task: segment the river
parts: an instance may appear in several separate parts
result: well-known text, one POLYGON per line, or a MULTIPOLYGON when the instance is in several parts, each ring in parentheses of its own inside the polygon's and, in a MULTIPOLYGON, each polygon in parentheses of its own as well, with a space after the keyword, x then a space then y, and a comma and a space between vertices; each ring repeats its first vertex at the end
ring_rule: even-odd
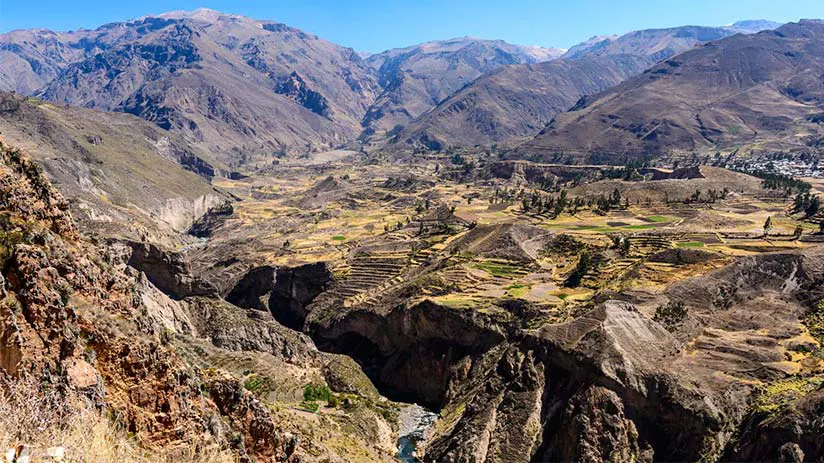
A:
POLYGON ((398 451, 396 458, 403 463, 419 463, 420 461, 416 454, 417 444, 428 437, 427 433, 438 417, 438 415, 429 411, 418 405, 414 404, 401 409, 399 416, 400 426, 398 444, 398 451))

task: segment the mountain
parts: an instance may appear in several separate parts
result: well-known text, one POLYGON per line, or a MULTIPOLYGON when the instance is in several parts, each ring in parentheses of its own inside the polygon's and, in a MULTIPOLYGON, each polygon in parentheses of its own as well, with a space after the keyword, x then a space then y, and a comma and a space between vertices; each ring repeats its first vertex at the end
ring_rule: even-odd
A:
POLYGON ((90 58, 116 43, 136 39, 143 31, 142 29, 121 27, 117 24, 107 24, 95 30, 82 30, 67 32, 56 32, 45 29, 17 30, 0 35, 0 90, 11 91, 24 94, 31 94, 46 85, 60 74, 69 64, 90 58))
POLYGON ((448 145, 457 146, 490 145, 521 137, 532 136, 539 131, 557 114, 568 109, 582 96, 602 91, 619 83, 627 78, 640 73, 653 63, 649 59, 628 55, 618 55, 574 60, 556 60, 544 63, 505 66, 484 75, 446 99, 435 108, 415 120, 394 139, 401 145, 420 145, 437 149, 448 145))
POLYGON ((37 94, 52 101, 112 111, 128 112, 184 134, 187 139, 229 163, 267 156, 282 150, 306 150, 335 146, 354 138, 360 132, 360 121, 379 90, 371 69, 354 51, 282 24, 220 13, 210 10, 197 10, 193 12, 178 12, 103 26, 94 31, 59 34, 24 31, 1 36, 3 79, 7 89, 37 94), (9 85, 27 64, 22 84, 9 85))
POLYGON ((571 154, 615 160, 620 157, 657 156, 690 151, 712 151, 744 146, 753 149, 807 149, 822 144, 820 123, 824 112, 824 89, 820 77, 824 72, 824 22, 810 20, 785 25, 774 31, 765 31, 752 35, 737 35, 707 44, 659 64, 642 74, 596 96, 585 99, 568 112, 558 115, 536 138, 520 147, 516 156, 544 156, 561 152, 571 154))
POLYGON ((514 45, 498 40, 485 40, 466 37, 442 41, 429 42, 405 48, 395 49, 369 56, 366 61, 376 70, 379 82, 384 90, 365 116, 363 122, 366 136, 376 132, 389 131, 399 125, 404 125, 438 104, 450 95, 485 73, 509 64, 532 64, 557 58, 563 51, 558 49, 514 45))
POLYGON ((639 55, 658 61, 663 60, 693 48, 701 44, 733 35, 737 33, 754 33, 779 27, 780 23, 763 20, 745 20, 723 27, 685 26, 672 28, 639 30, 618 36, 596 36, 572 47, 562 56, 566 58, 579 58, 587 56, 600 56, 618 54, 626 54, 639 55))
POLYGON ((39 29, 0 34, 0 88, 57 102, 109 111, 127 112, 184 135, 187 140, 230 166, 259 161, 268 162, 273 154, 329 149, 354 140, 365 128, 365 136, 407 123, 484 73, 507 64, 537 63, 558 57, 562 50, 532 46, 518 46, 499 41, 464 38, 428 43, 367 56, 283 24, 203 9, 192 11, 177 11, 102 26, 94 30, 55 32, 39 29))

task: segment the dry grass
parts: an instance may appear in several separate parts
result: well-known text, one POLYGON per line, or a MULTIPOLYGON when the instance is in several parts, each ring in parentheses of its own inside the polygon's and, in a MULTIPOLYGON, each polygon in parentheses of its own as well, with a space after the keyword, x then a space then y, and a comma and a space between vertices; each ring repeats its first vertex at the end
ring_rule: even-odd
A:
POLYGON ((67 397, 56 389, 40 386, 34 379, 0 379, 0 449, 5 450, 22 444, 32 447, 32 463, 47 461, 47 448, 63 447, 65 451, 65 462, 80 463, 106 463, 111 462, 134 463, 176 462, 221 463, 237 462, 237 458, 228 451, 215 448, 178 448, 167 452, 145 449, 107 417, 105 410, 98 410, 87 399, 74 395, 67 397))

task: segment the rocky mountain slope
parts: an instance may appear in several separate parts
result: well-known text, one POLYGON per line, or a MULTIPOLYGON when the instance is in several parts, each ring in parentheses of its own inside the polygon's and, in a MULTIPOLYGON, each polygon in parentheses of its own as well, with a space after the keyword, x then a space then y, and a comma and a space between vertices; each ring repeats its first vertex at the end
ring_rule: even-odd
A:
POLYGON ((701 44, 740 33, 750 33, 777 27, 778 24, 765 21, 742 21, 726 27, 710 27, 688 26, 666 29, 649 29, 612 37, 595 37, 573 47, 561 56, 563 62, 526 66, 507 66, 488 73, 463 87, 433 109, 422 114, 401 132, 391 134, 396 144, 428 148, 516 143, 520 138, 535 136, 556 114, 568 110, 579 98, 606 90, 635 75, 659 61, 693 48, 701 44))
POLYGON ((282 150, 303 150, 334 146, 356 137, 360 130, 360 120, 379 91, 371 70, 353 51, 284 25, 202 10, 189 13, 176 13, 103 26, 95 31, 49 35, 31 42, 26 31, 6 34, 0 38, 5 54, 2 68, 6 81, 15 83, 24 60, 31 71, 21 75, 25 84, 14 85, 13 89, 36 92, 43 97, 56 102, 135 114, 166 128, 180 132, 191 142, 231 163, 238 163, 252 157, 267 157, 282 150), (76 51, 52 53, 52 49, 76 51))
POLYGON ((514 64, 529 64, 547 61, 558 57, 563 51, 556 49, 513 45, 502 41, 484 40, 469 37, 426 43, 405 48, 391 50, 370 56, 366 61, 376 70, 379 81, 384 90, 365 116, 363 124, 367 134, 390 131, 397 125, 404 125, 433 107, 450 95, 483 74, 505 65, 514 64))
POLYGON ((536 134, 557 114, 566 110, 582 97, 605 90, 646 69, 653 62, 643 57, 618 55, 613 56, 572 60, 558 60, 537 64, 505 66, 484 75, 455 93, 434 108, 415 120, 395 136, 393 143, 401 147, 420 146, 432 149, 454 146, 490 145, 536 134))
POLYGON ((804 150, 819 145, 821 137, 819 123, 823 88, 818 77, 824 70, 824 49, 821 45, 824 34, 824 23, 811 20, 785 25, 776 30, 750 35, 738 35, 707 44, 659 64, 644 73, 596 96, 584 100, 567 113, 560 114, 533 140, 519 148, 517 156, 544 156, 561 152, 586 157, 596 153, 608 162, 628 157, 658 156, 687 151, 713 151, 742 145, 755 150, 776 148, 804 150))
POLYGON ((270 160, 275 154, 326 149, 354 140, 365 129, 365 136, 403 124, 427 110, 481 74, 506 64, 541 62, 557 57, 561 50, 511 45, 504 42, 466 38, 430 43, 384 52, 362 60, 358 53, 286 25, 203 9, 190 12, 176 12, 105 25, 97 29, 59 33, 43 30, 15 31, 0 35, 0 89, 39 96, 52 101, 105 110, 131 113, 184 135, 187 140, 231 166, 258 160, 270 160))
MULTIPOLYGON (((286 25, 203 9, 174 12, 101 26, 97 29, 62 32, 41 30, 15 31, 0 35, 0 88, 68 104, 134 114, 183 135, 186 140, 230 166, 269 163, 277 155, 329 149, 353 141, 390 137, 480 76, 506 65, 540 63, 560 57, 562 50, 467 37, 426 43, 362 57, 358 53, 286 25)), ((772 27, 767 21, 740 22, 726 28, 687 27, 633 32, 620 37, 588 40, 563 54, 566 59, 630 54, 657 61, 700 44, 739 32, 772 27)), ((501 108, 498 115, 474 114, 473 132, 493 132, 482 143, 535 133, 553 113, 569 107, 559 101, 546 103, 563 93, 563 102, 585 92, 559 88, 544 97, 537 107, 521 108, 513 119, 499 117, 512 108, 501 108)), ((432 121, 443 111, 437 110, 413 130, 434 124, 433 138, 452 134, 467 123, 432 121)), ((530 92, 511 78, 496 82, 506 88, 491 93, 530 92)), ((600 91, 604 85, 585 85, 579 90, 600 91)), ((615 77, 604 79, 603 84, 616 84, 615 77)), ((491 88, 494 77, 480 84, 491 88)), ((492 100, 479 106, 497 106, 492 100)))

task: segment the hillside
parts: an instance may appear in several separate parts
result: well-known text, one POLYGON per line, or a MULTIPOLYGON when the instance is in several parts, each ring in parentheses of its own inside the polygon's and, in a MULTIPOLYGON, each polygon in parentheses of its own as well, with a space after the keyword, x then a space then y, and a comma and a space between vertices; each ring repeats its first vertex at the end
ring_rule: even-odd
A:
POLYGON ((376 70, 379 81, 384 90, 364 118, 363 124, 367 136, 374 132, 389 131, 398 125, 404 125, 438 104, 453 93, 483 74, 508 64, 531 64, 550 60, 558 57, 563 51, 556 49, 513 45, 502 41, 484 40, 467 37, 426 43, 405 48, 391 50, 370 56, 366 61, 376 70))
POLYGON ((521 137, 530 137, 542 129, 555 115, 568 109, 582 96, 599 92, 645 70, 652 62, 644 58, 632 56, 611 56, 574 60, 558 60, 537 64, 504 66, 481 77, 449 97, 436 107, 414 121, 393 140, 400 147, 423 146, 430 148, 457 146, 492 145, 521 137))
POLYGON ((134 239, 163 240, 184 230, 211 206, 225 201, 228 197, 210 185, 209 179, 221 170, 221 165, 177 136, 128 114, 104 113, 97 111, 56 105, 32 98, 23 98, 0 92, 0 133, 7 142, 29 153, 62 192, 72 198, 73 214, 86 225, 106 236, 125 236, 134 239))
POLYGON ((560 114, 536 138, 520 147, 513 157, 542 156, 561 152, 590 158, 590 161, 619 161, 626 157, 662 156, 689 151, 708 152, 739 147, 755 150, 783 149, 806 150, 820 144, 821 132, 818 121, 823 110, 824 91, 818 78, 824 70, 824 24, 818 21, 802 21, 752 35, 738 35, 707 44, 659 64, 644 73, 598 95, 584 100, 567 113, 560 114))
POLYGON ((374 387, 351 359, 320 352, 306 336, 283 327, 264 312, 243 310, 211 295, 178 294, 175 301, 155 286, 157 274, 193 281, 176 255, 152 246, 154 261, 139 252, 144 248, 117 242, 92 242, 83 237, 68 211, 68 204, 29 158, 17 150, 0 144, 0 201, 2 248, 0 252, 0 303, 7 309, 0 317, 0 327, 6 335, 0 340, 0 367, 3 371, 3 392, 0 396, 0 444, 13 450, 22 442, 34 461, 46 461, 47 448, 61 446, 70 461, 172 462, 285 461, 393 461, 392 429, 388 421, 399 406, 387 402, 380 404, 374 387), (320 399, 306 393, 316 388, 332 404, 345 389, 347 403, 358 412, 341 412, 337 419, 321 418, 297 406, 320 408, 320 399))

